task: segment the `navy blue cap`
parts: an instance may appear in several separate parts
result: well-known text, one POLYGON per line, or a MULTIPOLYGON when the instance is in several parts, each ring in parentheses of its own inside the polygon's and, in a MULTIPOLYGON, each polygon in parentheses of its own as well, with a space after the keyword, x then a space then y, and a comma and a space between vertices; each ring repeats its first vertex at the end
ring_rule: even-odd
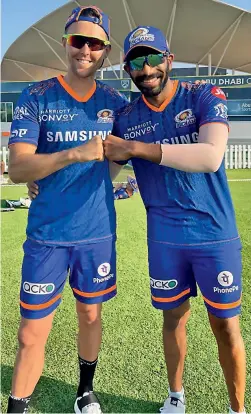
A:
POLYGON ((82 21, 88 21, 100 25, 106 33, 109 40, 110 34, 110 20, 109 18, 102 10, 95 6, 86 6, 82 7, 78 7, 74 9, 66 22, 65 27, 65 32, 70 25, 75 22, 82 21), (82 16, 81 14, 84 9, 93 9, 99 16, 100 17, 90 16, 82 16))
POLYGON ((125 61, 128 55, 134 48, 139 47, 148 47, 158 51, 162 53, 166 52, 170 53, 169 47, 166 39, 164 35, 160 29, 150 26, 139 26, 129 33, 126 38, 124 42, 124 59, 125 61))

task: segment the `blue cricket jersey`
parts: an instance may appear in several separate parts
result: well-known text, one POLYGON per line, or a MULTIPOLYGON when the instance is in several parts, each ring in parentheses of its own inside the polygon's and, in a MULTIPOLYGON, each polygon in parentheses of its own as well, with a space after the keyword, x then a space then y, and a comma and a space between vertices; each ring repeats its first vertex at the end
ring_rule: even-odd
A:
MULTIPOLYGON (((223 161, 217 173, 190 173, 163 166, 141 159, 133 158, 132 163, 141 195, 147 211, 148 233, 148 239, 175 245, 200 245, 232 240, 239 237, 237 231, 234 210, 228 185, 223 161)), ((143 95, 118 112, 112 133, 126 140, 135 140, 147 143, 157 143, 174 145, 185 144, 197 144, 200 127, 208 123, 220 122, 228 126, 226 98, 221 89, 208 85, 198 85, 175 81, 173 91, 170 97, 158 108, 149 104, 143 95)))
MULTIPOLYGON (((97 162, 75 163, 60 170, 37 182, 39 186, 39 194, 32 203, 29 211, 27 231, 27 237, 38 242, 50 245, 74 245, 84 243, 93 243, 114 237, 116 229, 116 218, 114 206, 113 189, 109 171, 109 164, 106 159, 104 162, 97 162)), ((43 81, 24 90, 15 109, 12 124, 9 145, 21 142, 36 145, 36 154, 49 154, 68 149, 87 143, 96 135, 101 135, 103 139, 111 132, 114 120, 114 111, 128 103, 117 91, 98 81, 94 83, 93 87, 85 97, 81 98, 66 83, 62 75, 58 77, 43 81)))

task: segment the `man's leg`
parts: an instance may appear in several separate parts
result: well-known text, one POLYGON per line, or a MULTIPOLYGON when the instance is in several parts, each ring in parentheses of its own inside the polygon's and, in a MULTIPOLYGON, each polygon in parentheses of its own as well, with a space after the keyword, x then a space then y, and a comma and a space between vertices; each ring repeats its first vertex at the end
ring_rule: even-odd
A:
POLYGON ((190 310, 189 300, 188 300, 175 309, 163 311, 164 320, 163 327, 163 341, 165 358, 167 369, 169 385, 171 392, 180 392, 182 389, 182 382, 187 345, 186 334, 186 324, 189 318, 190 310))
POLYGON ((19 348, 15 364, 12 385, 11 395, 9 399, 8 408, 8 413, 27 412, 30 397, 42 372, 44 360, 44 352, 45 346, 52 324, 55 311, 61 300, 61 295, 67 274, 69 253, 67 248, 61 248, 44 246, 32 241, 28 240, 24 243, 24 257, 22 269, 22 278, 20 294, 20 308, 22 318, 18 334, 19 348))
POLYGON ((211 327, 217 341, 220 362, 225 378, 230 400, 231 408, 234 412, 244 412, 244 406, 245 382, 246 374, 246 366, 244 345, 240 330, 239 321, 239 315, 228 319, 219 318, 209 313, 208 314, 211 327))
POLYGON ((77 395, 82 396, 85 392, 93 391, 93 380, 102 338, 102 329, 101 314, 102 304, 93 304, 89 305, 77 301, 76 305, 79 325, 78 342, 78 350, 80 370, 84 373, 80 377, 80 381, 77 395))
POLYGON ((71 267, 70 284, 77 302, 77 311, 79 324, 78 347, 79 357, 80 379, 74 409, 76 413, 87 412, 101 412, 100 404, 93 391, 93 381, 101 342, 102 332, 101 315, 102 303, 110 299, 116 295, 116 259, 115 242, 112 240, 73 248, 71 259, 72 262, 71 267))
POLYGON ((190 253, 196 279, 202 293, 203 297, 209 316, 209 320, 218 345, 219 357, 225 378, 228 390, 231 407, 229 411, 240 412, 244 412, 245 372, 245 351, 239 325, 239 316, 241 308, 241 294, 242 290, 241 275, 242 270, 241 257, 241 245, 239 240, 220 245, 216 245, 206 248, 199 248, 190 253))
POLYGON ((162 413, 185 413, 185 399, 182 381, 186 351, 186 325, 190 312, 189 298, 197 295, 196 286, 188 255, 185 249, 173 248, 163 243, 148 241, 148 251, 149 267, 152 303, 155 308, 163 310, 164 321, 163 322, 163 336, 164 350, 168 376, 169 386, 169 395, 161 409, 162 413))
POLYGON ((19 349, 16 358, 13 375, 11 393, 12 397, 9 398, 8 413, 19 412, 24 412, 22 411, 14 411, 17 409, 19 410, 26 407, 25 406, 20 399, 25 399, 31 396, 43 370, 45 345, 47 341, 49 333, 50 332, 55 311, 44 318, 38 320, 34 319, 28 319, 22 318, 21 321, 18 333, 19 349))

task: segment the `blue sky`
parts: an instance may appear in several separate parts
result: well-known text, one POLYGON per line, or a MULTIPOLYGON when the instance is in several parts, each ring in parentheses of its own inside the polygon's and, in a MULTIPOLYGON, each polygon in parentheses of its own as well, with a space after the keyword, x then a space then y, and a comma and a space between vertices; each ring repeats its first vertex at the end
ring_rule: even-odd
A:
MULTIPOLYGON (((2 0, 2 33, 1 56, 2 57, 14 40, 33 24, 57 8, 69 2, 68 0, 18 0, 2 0)), ((226 2, 242 8, 251 11, 251 0, 227 0, 226 2)), ((89 4, 93 4, 91 0, 89 4)), ((95 5, 95 0, 93 2, 95 5)), ((75 3, 73 3, 74 8, 75 3)))

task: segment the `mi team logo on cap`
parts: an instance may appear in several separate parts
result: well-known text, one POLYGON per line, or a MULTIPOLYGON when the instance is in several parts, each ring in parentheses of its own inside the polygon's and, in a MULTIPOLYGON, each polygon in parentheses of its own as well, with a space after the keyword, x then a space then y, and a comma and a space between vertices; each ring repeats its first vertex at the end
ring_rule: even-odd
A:
POLYGON ((132 33, 129 39, 130 45, 130 47, 140 42, 149 41, 153 42, 155 38, 156 37, 152 34, 150 34, 148 29, 146 28, 138 28, 137 30, 132 33))
POLYGON ((112 123, 114 119, 114 112, 112 110, 108 109, 102 109, 104 110, 100 110, 97 114, 98 118, 98 123, 112 123))

